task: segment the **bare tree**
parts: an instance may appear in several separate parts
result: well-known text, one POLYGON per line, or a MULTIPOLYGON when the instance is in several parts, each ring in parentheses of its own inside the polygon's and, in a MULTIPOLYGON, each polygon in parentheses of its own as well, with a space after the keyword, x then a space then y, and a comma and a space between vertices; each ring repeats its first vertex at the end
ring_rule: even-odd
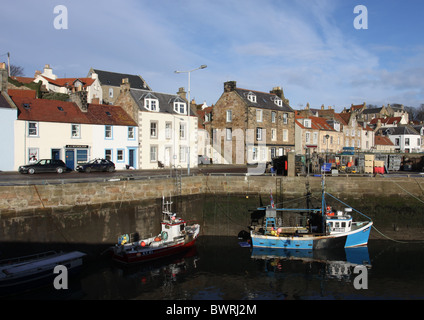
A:
POLYGON ((24 76, 24 71, 23 67, 19 66, 18 66, 11 64, 10 67, 10 77, 15 76, 24 76))

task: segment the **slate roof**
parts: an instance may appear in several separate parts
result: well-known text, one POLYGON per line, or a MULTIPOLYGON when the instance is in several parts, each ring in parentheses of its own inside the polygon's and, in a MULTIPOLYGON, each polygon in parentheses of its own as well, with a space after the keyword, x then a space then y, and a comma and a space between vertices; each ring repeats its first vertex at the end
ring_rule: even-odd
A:
POLYGON ((13 100, 18 108, 18 120, 53 122, 106 125, 138 126, 125 111, 119 106, 88 104, 88 112, 82 112, 80 108, 74 103, 55 100, 41 99, 34 99, 22 97, 16 97, 13 100))
POLYGON ((274 103, 275 99, 280 99, 276 94, 272 93, 268 93, 257 91, 239 88, 234 89, 243 100, 249 107, 254 107, 258 108, 276 110, 290 112, 295 112, 287 103, 283 103, 281 107, 274 103), (248 99, 248 95, 251 91, 256 97, 256 102, 253 102, 248 99))
POLYGON ((144 80, 141 76, 113 72, 96 69, 92 69, 98 76, 99 80, 102 85, 108 85, 118 87, 122 84, 122 79, 129 78, 130 87, 134 89, 138 89, 151 90, 151 89, 144 80))
POLYGON ((408 125, 399 125, 401 126, 385 128, 381 128, 377 131, 384 134, 397 135, 419 135, 419 131, 418 133, 412 126, 408 125))
MULTIPOLYGON (((158 112, 172 114, 180 116, 188 115, 186 114, 181 114, 174 111, 173 105, 175 101, 179 102, 183 102, 187 104, 187 101, 183 99, 177 94, 170 94, 155 92, 147 90, 130 89, 131 95, 138 106, 140 111, 151 112, 155 112, 157 111, 150 111, 145 108, 144 103, 144 99, 149 96, 155 98, 159 101, 159 110, 158 112)), ((190 116, 196 116, 194 112, 190 108, 190 116)))

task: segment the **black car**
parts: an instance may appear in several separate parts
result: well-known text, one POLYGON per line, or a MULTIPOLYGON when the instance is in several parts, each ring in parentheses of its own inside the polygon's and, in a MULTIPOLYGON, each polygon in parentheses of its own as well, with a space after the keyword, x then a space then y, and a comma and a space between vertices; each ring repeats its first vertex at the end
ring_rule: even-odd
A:
POLYGON ((38 161, 38 162, 21 166, 19 167, 18 171, 21 173, 27 173, 31 174, 45 172, 56 172, 60 174, 67 170, 66 164, 61 160, 47 159, 42 159, 38 161))
POLYGON ((105 159, 95 159, 88 162, 77 166, 76 170, 80 172, 84 172, 88 173, 92 171, 104 171, 111 172, 115 171, 115 165, 112 161, 105 159))

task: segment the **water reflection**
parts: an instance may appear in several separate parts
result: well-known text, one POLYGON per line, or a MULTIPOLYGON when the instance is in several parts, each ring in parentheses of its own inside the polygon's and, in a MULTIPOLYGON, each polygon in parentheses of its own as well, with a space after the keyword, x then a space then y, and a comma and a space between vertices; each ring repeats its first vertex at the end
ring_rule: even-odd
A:
POLYGON ((288 271, 288 264, 294 261, 298 261, 302 263, 305 269, 311 269, 319 270, 318 274, 324 279, 333 279, 350 282, 353 276, 353 271, 356 266, 363 266, 371 270, 371 262, 369 256, 368 247, 361 247, 359 248, 346 248, 343 250, 306 250, 284 249, 260 248, 253 248, 251 258, 262 263, 264 272, 283 273, 288 271))

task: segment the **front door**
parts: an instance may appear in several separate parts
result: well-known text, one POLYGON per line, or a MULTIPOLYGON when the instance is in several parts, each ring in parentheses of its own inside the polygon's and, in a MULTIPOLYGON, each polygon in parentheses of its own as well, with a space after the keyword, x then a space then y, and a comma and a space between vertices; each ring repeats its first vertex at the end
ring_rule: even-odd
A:
POLYGON ((69 169, 74 170, 75 168, 75 161, 74 150, 72 149, 67 149, 65 153, 65 161, 66 165, 69 169))
POLYGON ((51 154, 51 158, 54 160, 60 160, 60 149, 52 149, 51 154))
POLYGON ((135 149, 129 149, 129 166, 135 168, 135 149))

